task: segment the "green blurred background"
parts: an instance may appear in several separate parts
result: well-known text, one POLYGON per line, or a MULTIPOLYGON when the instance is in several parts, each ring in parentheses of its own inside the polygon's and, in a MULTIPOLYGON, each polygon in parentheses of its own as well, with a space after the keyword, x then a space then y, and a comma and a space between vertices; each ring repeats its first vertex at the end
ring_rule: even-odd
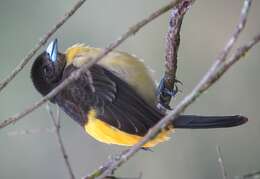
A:
MULTIPOLYGON (((209 130, 177 130, 170 141, 164 143, 154 148, 152 153, 141 151, 125 165, 118 170, 117 175, 135 177, 142 171, 144 179, 155 179, 159 178, 168 179, 174 178, 189 179, 214 179, 221 178, 221 173, 217 161, 216 145, 220 144, 224 159, 226 170, 231 177, 240 175, 260 169, 260 121, 259 114, 260 99, 259 90, 260 46, 258 45, 248 54, 205 94, 185 112, 191 114, 220 115, 243 114, 250 119, 247 124, 236 128, 209 130)), ((180 88, 183 92, 178 94, 175 100, 175 104, 188 94, 209 67, 232 33, 239 18, 240 11, 243 0, 222 0, 198 0, 185 17, 181 33, 181 44, 179 53, 178 70, 177 78, 185 84, 180 88)), ((24 179, 69 178, 54 132, 38 132, 26 135, 20 134, 24 130, 35 130, 52 128, 52 124, 44 106, 37 110, 22 120, 0 131, 0 179, 24 179)), ((51 0, 40 1, 30 0, 0 0, 0 52, 1 56, 0 75, 1 79, 7 76, 10 72, 49 29, 63 16, 65 11, 71 8, 75 1, 51 0)), ((133 24, 168 2, 170 0, 133 0, 129 1, 115 0, 88 0, 84 5, 55 35, 59 40, 59 46, 62 51, 76 42, 83 42, 92 46, 105 47, 133 24)), ((74 172, 78 178, 90 172, 96 168, 112 154, 116 153, 125 148, 116 146, 102 144, 92 139, 74 122, 62 113, 62 134, 74 172)), ((168 13, 155 20, 118 48, 136 55, 145 60, 145 63, 155 70, 154 77, 158 82, 164 70, 164 39, 167 31, 168 13)), ((35 91, 30 80, 30 63, 0 95, 0 120, 2 121, 11 115, 22 110, 27 106, 40 99, 40 95, 35 91)), ((243 44, 260 31, 260 1, 254 1, 246 29, 241 36, 238 44, 243 44)))

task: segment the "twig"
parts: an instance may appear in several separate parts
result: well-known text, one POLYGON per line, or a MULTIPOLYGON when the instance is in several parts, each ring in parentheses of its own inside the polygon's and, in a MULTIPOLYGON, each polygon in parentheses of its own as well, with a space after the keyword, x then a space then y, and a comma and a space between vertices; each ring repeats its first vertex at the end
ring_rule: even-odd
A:
MULTIPOLYGON (((218 68, 213 68, 216 63, 216 61, 202 79, 189 95, 188 95, 176 106, 174 110, 170 111, 168 115, 163 118, 152 128, 149 131, 140 142, 135 145, 131 148, 129 150, 126 154, 122 155, 119 159, 113 161, 106 171, 99 178, 103 178, 127 161, 130 158, 137 152, 151 139, 157 135, 161 129, 163 129, 177 117, 204 92, 218 80, 233 64, 244 56, 246 52, 251 49, 254 45, 260 41, 260 34, 259 34, 254 38, 247 44, 239 48, 231 58, 225 62, 227 55, 221 55, 217 61, 220 61, 221 66, 218 68)), ((244 13, 244 7, 243 10, 244 13)), ((248 9, 247 12, 248 14, 248 9)))
POLYGON ((175 89, 175 83, 177 82, 176 78, 177 66, 177 57, 180 41, 180 31, 182 23, 183 18, 186 12, 187 12, 191 5, 194 1, 188 0, 183 0, 176 6, 172 9, 169 22, 169 28, 166 37, 166 46, 165 67, 165 72, 162 81, 160 82, 160 86, 158 90, 159 90, 157 96, 158 94, 159 109, 161 106, 167 109, 170 109, 169 104, 173 95, 179 90, 175 89))
MULTIPOLYGON (((118 155, 114 156, 115 157, 110 157, 109 156, 110 160, 106 161, 97 169, 90 174, 89 174, 86 176, 82 177, 82 179, 94 179, 98 177, 104 173, 112 163, 114 159, 115 161, 118 157, 119 156, 121 156, 127 153, 128 150, 125 150, 123 151, 118 155), (114 158, 112 159, 110 158, 114 158)), ((111 171, 109 175, 112 175, 113 173, 113 171, 111 171)), ((140 177, 142 177, 142 174, 140 174, 140 177)))
POLYGON ((222 176, 222 179, 227 179, 227 173, 224 165, 223 158, 220 147, 218 144, 216 148, 218 156, 218 161, 220 168, 222 176))
POLYGON ((45 45, 48 40, 63 24, 79 9, 86 0, 80 0, 76 2, 76 3, 72 8, 71 10, 66 13, 64 17, 53 26, 50 31, 45 34, 45 35, 38 43, 24 58, 16 68, 12 71, 10 75, 0 82, 0 92, 12 81, 15 77, 26 65, 30 60, 43 45, 45 45))
POLYGON ((252 2, 252 0, 244 0, 244 3, 240 14, 240 18, 239 22, 236 27, 235 30, 232 35, 228 42, 226 44, 224 48, 215 61, 215 62, 209 70, 209 72, 213 72, 219 65, 220 64, 225 60, 227 56, 230 52, 234 46, 234 45, 238 38, 240 34, 243 30, 246 24, 248 15, 249 14, 249 10, 251 6, 252 2))
POLYGON ((117 47, 128 38, 132 35, 133 35, 137 32, 143 27, 150 22, 159 16, 166 12, 172 8, 178 3, 180 2, 180 0, 176 0, 171 2, 170 3, 154 12, 146 18, 129 28, 129 30, 115 41, 108 46, 99 56, 95 58, 89 63, 83 65, 80 69, 73 72, 70 76, 54 89, 40 100, 34 104, 30 106, 23 111, 12 116, 0 123, 0 129, 5 127, 17 121, 30 113, 39 107, 46 102, 51 98, 54 96, 70 83, 75 80, 78 79, 81 74, 82 73, 86 71, 87 69, 100 60, 105 56, 111 51, 117 47))
MULTIPOLYGON (((245 56, 248 51, 260 41, 260 33, 253 38, 253 39, 243 46, 239 47, 233 55, 226 61, 224 61, 221 65, 220 63, 219 67, 217 71, 212 73, 211 77, 209 77, 211 81, 209 82, 213 83, 219 79, 223 74, 224 73, 236 62, 240 59, 245 56)), ((210 84, 209 83, 205 83, 204 88, 208 88, 210 84)))
POLYGON ((90 174, 86 176, 82 177, 82 179, 94 179, 98 177, 104 173, 108 168, 111 164, 112 162, 112 160, 108 160, 107 162, 103 164, 97 169, 90 174))
POLYGON ((251 179, 249 178, 255 179, 260 178, 260 171, 254 171, 256 172, 252 172, 244 175, 238 178, 247 179, 251 179))
MULTIPOLYGON (((87 176, 81 178, 84 179, 94 179, 98 177, 102 174, 103 173, 101 172, 106 170, 106 168, 102 168, 103 167, 107 166, 108 168, 109 164, 104 164, 106 165, 102 165, 101 167, 91 174, 87 176)), ((107 177, 103 179, 141 179, 142 177, 142 173, 140 173, 138 177, 121 177, 109 176, 105 176, 107 177)))
POLYGON ((63 156, 64 161, 69 173, 70 177, 70 179, 75 179, 75 175, 74 174, 70 163, 68 157, 67 153, 65 149, 64 143, 63 143, 60 131, 60 112, 58 106, 57 109, 57 113, 56 117, 53 113, 53 112, 50 107, 48 103, 46 107, 46 108, 52 120, 54 126, 56 130, 55 129, 56 133, 56 134, 60 148, 61 152, 63 156))

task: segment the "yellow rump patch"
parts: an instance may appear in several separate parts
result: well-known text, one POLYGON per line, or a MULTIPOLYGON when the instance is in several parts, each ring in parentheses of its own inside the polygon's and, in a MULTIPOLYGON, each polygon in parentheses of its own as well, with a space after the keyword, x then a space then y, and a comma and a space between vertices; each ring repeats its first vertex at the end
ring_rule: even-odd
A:
MULTIPOLYGON (((96 118, 96 111, 92 109, 92 110, 89 111, 88 116, 88 121, 85 125, 84 127, 86 132, 98 141, 109 144, 114 144, 127 146, 131 146, 139 142, 143 137, 141 136, 130 134, 115 128, 104 122, 99 119, 96 118)), ((169 136, 172 131, 172 129, 168 130, 164 130, 153 139, 146 143, 143 147, 147 147, 149 148, 169 139, 169 136)))

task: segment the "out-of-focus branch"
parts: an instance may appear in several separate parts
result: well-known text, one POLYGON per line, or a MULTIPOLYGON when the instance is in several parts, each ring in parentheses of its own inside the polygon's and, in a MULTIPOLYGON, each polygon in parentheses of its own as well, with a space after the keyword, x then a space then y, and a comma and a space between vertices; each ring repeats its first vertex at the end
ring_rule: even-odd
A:
POLYGON ((97 169, 90 174, 89 174, 86 176, 82 177, 82 179, 94 179, 98 177, 104 173, 108 168, 112 162, 112 160, 109 160, 107 161, 103 164, 97 169))
POLYGON ((69 173, 70 177, 70 179, 75 179, 75 175, 74 174, 70 163, 68 157, 63 141, 61 136, 60 129, 60 112, 57 106, 57 112, 56 117, 54 114, 49 105, 48 103, 46 107, 46 108, 52 120, 53 124, 55 128, 57 138, 60 148, 64 161, 69 173))
POLYGON ((175 87, 175 83, 177 82, 176 78, 177 66, 177 57, 180 41, 180 31, 182 23, 183 18, 186 12, 187 12, 191 5, 194 1, 188 0, 184 0, 177 4, 178 5, 172 9, 170 16, 168 34, 167 32, 166 39, 166 45, 165 66, 165 72, 163 78, 160 83, 158 91, 158 99, 159 107, 158 105, 159 109, 161 106, 165 108, 170 109, 169 105, 172 97, 173 96, 177 93, 178 89, 174 89, 175 87))
POLYGON ((48 40, 63 24, 79 9, 83 4, 86 0, 80 0, 76 2, 76 3, 72 8, 71 10, 66 13, 64 17, 53 26, 50 31, 45 34, 45 35, 39 42, 24 58, 16 68, 12 71, 10 75, 0 82, 0 92, 12 81, 15 77, 25 66, 36 53, 43 45, 45 45, 48 40))
MULTIPOLYGON (((113 160, 108 160, 107 162, 102 165, 96 170, 92 173, 86 176, 82 177, 82 179, 95 179, 97 178, 105 172, 108 168, 113 160)), ((142 173, 140 173, 140 175, 138 177, 134 178, 119 177, 111 176, 105 176, 108 177, 103 179, 111 179, 109 178, 114 179, 141 179, 142 177, 142 173)), ((121 154, 125 153, 127 151, 123 151, 121 154)))
POLYGON ((217 145, 216 150, 217 150, 218 158, 218 162, 220 167, 222 178, 223 179, 227 179, 227 174, 224 164, 223 158, 220 147, 221 146, 217 145))
MULTIPOLYGON (((111 173, 116 169, 123 164, 136 153, 151 139, 155 137, 159 132, 171 123, 174 119, 180 115, 180 113, 184 112, 189 105, 190 105, 204 92, 218 80, 231 66, 245 55, 245 53, 249 51, 254 45, 260 41, 260 33, 252 39, 249 43, 237 49, 233 56, 228 60, 226 60, 227 56, 229 53, 231 48, 227 50, 222 51, 219 56, 213 64, 209 71, 206 73, 202 79, 188 95, 176 106, 174 110, 171 111, 163 118, 152 128, 149 131, 143 138, 141 141, 132 147, 124 154, 119 156, 114 160, 110 162, 110 164, 105 171, 99 178, 104 178, 111 173), (216 66, 214 65, 219 64, 216 66)), ((245 0, 245 2, 241 12, 241 16, 240 20, 244 21, 242 24, 245 24, 246 20, 247 14, 248 14, 251 2, 250 0, 245 0)), ((224 49, 226 49, 230 45, 226 45, 224 49)), ((235 39, 237 39, 240 32, 239 33, 235 39)), ((233 39, 234 35, 230 38, 233 39)), ((238 28, 242 28, 239 25, 238 28)), ((234 45, 231 43, 231 47, 234 45)), ((235 31, 237 31, 237 27, 235 31)))
POLYGON ((86 71, 87 69, 100 60, 110 52, 117 47, 128 38, 136 33, 143 27, 153 20, 169 10, 174 7, 181 1, 179 0, 175 0, 177 1, 172 1, 165 6, 157 10, 150 15, 133 26, 130 27, 129 30, 120 37, 115 41, 110 44, 99 56, 95 58, 89 63, 85 64, 79 69, 72 73, 70 76, 54 89, 40 100, 34 104, 30 106, 23 111, 13 116, 12 116, 0 123, 0 129, 5 127, 17 121, 30 113, 39 107, 46 102, 51 98, 54 96, 70 83, 75 80, 78 79, 81 74, 82 73, 86 71))
POLYGON ((237 179, 259 179, 260 177, 260 171, 256 171, 254 172, 253 172, 246 174, 242 176, 234 177, 237 179))

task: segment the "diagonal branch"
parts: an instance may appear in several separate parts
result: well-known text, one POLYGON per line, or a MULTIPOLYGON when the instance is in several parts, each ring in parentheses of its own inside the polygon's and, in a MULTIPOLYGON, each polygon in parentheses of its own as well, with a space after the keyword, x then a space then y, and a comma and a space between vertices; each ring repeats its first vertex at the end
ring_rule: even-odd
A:
POLYGON ((260 177, 260 171, 253 171, 255 172, 251 172, 247 174, 240 176, 236 177, 239 179, 256 179, 260 177))
POLYGON ((239 22, 236 27, 235 30, 232 35, 228 42, 226 44, 224 48, 215 61, 215 62, 210 69, 209 72, 212 71, 214 71, 218 66, 218 65, 224 61, 234 46, 234 45, 238 38, 240 34, 243 30, 245 27, 247 20, 249 12, 252 2, 252 0, 244 0, 244 3, 240 14, 240 18, 239 22))
POLYGON ((51 109, 49 104, 47 104, 46 108, 52 120, 53 124, 55 128, 57 138, 60 148, 61 152, 63 156, 64 161, 69 173, 70 177, 70 179, 75 179, 75 175, 74 174, 70 163, 68 157, 61 135, 60 130, 60 112, 58 106, 57 107, 57 114, 56 116, 54 115, 52 110, 51 109))
POLYGON ((130 27, 129 30, 120 37, 115 41, 110 44, 100 55, 87 64, 85 64, 78 70, 72 73, 70 76, 54 89, 40 100, 34 104, 30 106, 23 111, 12 116, 0 123, 0 129, 5 127, 17 121, 27 115, 33 111, 38 108, 59 92, 65 87, 73 81, 79 78, 79 76, 94 64, 100 60, 104 57, 111 51, 117 47, 128 38, 136 33, 143 27, 153 20, 158 17, 172 8, 176 6, 176 4, 180 2, 180 0, 175 0, 177 1, 172 1, 166 5, 154 12, 146 18, 142 20, 133 26, 130 27))
POLYGON ((45 45, 48 40, 63 24, 79 9, 83 4, 86 0, 79 0, 72 8, 71 10, 67 12, 63 18, 56 24, 53 27, 50 31, 46 33, 46 34, 39 42, 24 58, 16 68, 12 71, 10 75, 0 82, 0 92, 12 81, 15 77, 26 65, 30 60, 43 45, 45 45))

